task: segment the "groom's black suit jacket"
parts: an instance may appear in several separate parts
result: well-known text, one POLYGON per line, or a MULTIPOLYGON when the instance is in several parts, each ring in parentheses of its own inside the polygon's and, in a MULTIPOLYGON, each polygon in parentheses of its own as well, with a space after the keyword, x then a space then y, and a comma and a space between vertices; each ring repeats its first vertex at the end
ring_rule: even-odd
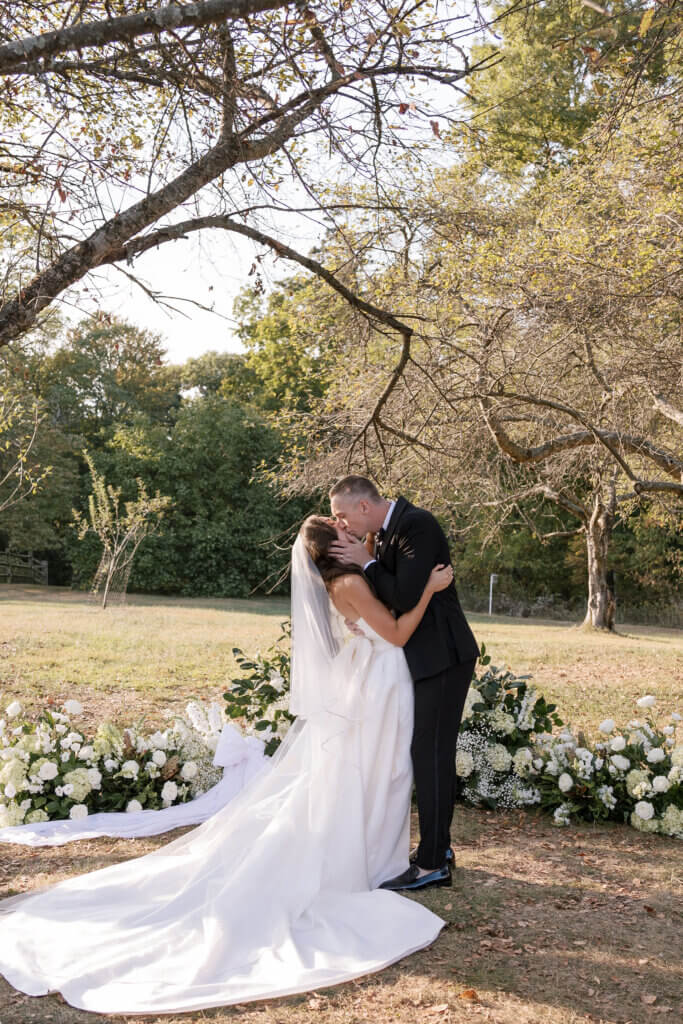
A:
MULTIPOLYGON (((404 497, 398 497, 388 527, 379 545, 376 560, 367 566, 365 572, 381 601, 398 614, 408 611, 418 603, 432 569, 437 563, 450 564, 450 554, 446 538, 438 522, 432 514, 411 504, 404 497)), ((476 659, 479 655, 477 644, 461 608, 455 587, 452 583, 448 588, 433 595, 422 620, 403 649, 414 681, 433 676, 452 665, 476 659)))

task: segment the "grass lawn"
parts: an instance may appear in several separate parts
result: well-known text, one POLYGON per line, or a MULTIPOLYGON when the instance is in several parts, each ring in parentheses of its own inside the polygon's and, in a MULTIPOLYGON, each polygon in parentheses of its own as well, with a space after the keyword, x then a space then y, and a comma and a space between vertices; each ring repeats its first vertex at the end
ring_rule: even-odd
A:
MULTIPOLYGON (((543 817, 521 812, 498 814, 456 807, 454 833, 458 865, 453 890, 432 890, 418 897, 449 923, 433 946, 376 975, 337 988, 286 999, 168 1017, 127 1017, 128 1022, 174 1021, 258 1024, 364 1024, 490 1021, 500 1024, 639 1024, 680 1019, 683 984, 679 943, 683 924, 683 844, 618 826, 555 828, 543 817)), ((285 601, 182 600, 135 597, 127 608, 102 611, 81 595, 50 588, 0 586, 0 707, 16 696, 34 709, 48 696, 83 700, 93 721, 107 715, 127 721, 143 712, 160 723, 162 711, 195 696, 219 696, 234 669, 233 645, 251 653, 274 642, 288 607, 285 601)), ((564 718, 591 731, 607 715, 623 721, 635 716, 634 699, 646 692, 657 694, 662 713, 683 707, 683 634, 672 630, 623 626, 618 637, 593 636, 567 624, 472 615, 470 621, 496 662, 532 674, 540 690, 557 701, 564 718)), ((104 839, 50 850, 0 846, 0 898, 148 852, 164 843, 168 837, 131 841, 104 839)), ((0 1024, 76 1024, 123 1019, 76 1012, 55 995, 36 1000, 15 992, 0 978, 0 1024)))

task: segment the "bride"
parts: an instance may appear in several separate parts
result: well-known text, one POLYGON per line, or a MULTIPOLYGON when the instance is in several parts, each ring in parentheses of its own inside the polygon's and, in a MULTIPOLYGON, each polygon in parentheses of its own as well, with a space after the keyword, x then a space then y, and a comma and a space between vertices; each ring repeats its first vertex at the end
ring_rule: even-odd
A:
POLYGON ((432 943, 444 922, 416 901, 376 887, 408 865, 411 780, 412 682, 401 647, 417 626, 433 594, 451 583, 451 567, 435 567, 417 606, 396 620, 374 596, 360 573, 335 561, 327 552, 338 532, 332 520, 312 515, 304 523, 292 553, 292 661, 291 710, 299 717, 275 756, 237 796, 202 825, 151 854, 62 882, 44 891, 11 898, 0 903, 0 971, 13 986, 32 996, 58 990, 72 1006, 101 1013, 178 1012, 281 996, 332 985, 372 972, 432 943), (356 620, 353 633, 344 620, 356 620))

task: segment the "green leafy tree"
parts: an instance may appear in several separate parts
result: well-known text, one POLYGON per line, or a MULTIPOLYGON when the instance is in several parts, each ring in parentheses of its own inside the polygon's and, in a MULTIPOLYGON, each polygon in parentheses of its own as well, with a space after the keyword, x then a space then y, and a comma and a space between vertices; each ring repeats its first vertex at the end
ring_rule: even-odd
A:
POLYGON ((141 412, 153 420, 163 421, 179 403, 177 384, 163 362, 165 351, 159 336, 128 323, 112 319, 108 322, 83 321, 75 328, 68 331, 64 342, 39 362, 35 369, 35 386, 47 406, 52 422, 64 432, 90 443, 115 425, 129 421, 141 412))
POLYGON ((465 94, 467 118, 452 134, 485 165, 512 179, 530 167, 542 172, 560 169, 576 154, 586 133, 609 108, 618 106, 633 76, 654 85, 665 80, 680 44, 672 4, 655 4, 650 0, 613 0, 608 4, 569 0, 547 0, 529 7, 506 1, 493 3, 494 14, 503 18, 495 41, 474 45, 473 58, 496 57, 496 61, 480 73, 465 94))

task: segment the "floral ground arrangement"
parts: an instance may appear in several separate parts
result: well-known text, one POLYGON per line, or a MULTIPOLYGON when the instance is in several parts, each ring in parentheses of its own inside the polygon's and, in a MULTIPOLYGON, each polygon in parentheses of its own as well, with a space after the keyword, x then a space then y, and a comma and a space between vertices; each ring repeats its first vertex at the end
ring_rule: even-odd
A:
MULTIPOLYGON (((19 701, 10 702, 0 720, 0 827, 63 818, 82 818, 99 811, 135 811, 159 808, 193 799, 216 783, 222 772, 212 764, 220 731, 228 718, 238 721, 245 731, 261 737, 268 755, 274 753, 293 720, 287 709, 290 665, 285 634, 269 652, 251 659, 234 650, 241 672, 225 692, 225 705, 190 702, 183 716, 175 716, 164 728, 149 732, 142 723, 123 728, 104 721, 90 737, 77 726, 83 707, 73 700, 45 709, 34 719, 25 719, 19 701)), ((671 712, 665 725, 655 711, 656 699, 648 694, 638 700, 638 716, 619 729, 611 718, 599 724, 600 740, 592 744, 563 723, 555 707, 534 689, 528 679, 492 665, 483 645, 479 668, 466 702, 456 761, 462 801, 471 805, 501 810, 536 806, 552 814, 554 825, 568 825, 571 820, 627 822, 641 831, 683 838, 683 746, 675 739, 680 713, 671 712)))

